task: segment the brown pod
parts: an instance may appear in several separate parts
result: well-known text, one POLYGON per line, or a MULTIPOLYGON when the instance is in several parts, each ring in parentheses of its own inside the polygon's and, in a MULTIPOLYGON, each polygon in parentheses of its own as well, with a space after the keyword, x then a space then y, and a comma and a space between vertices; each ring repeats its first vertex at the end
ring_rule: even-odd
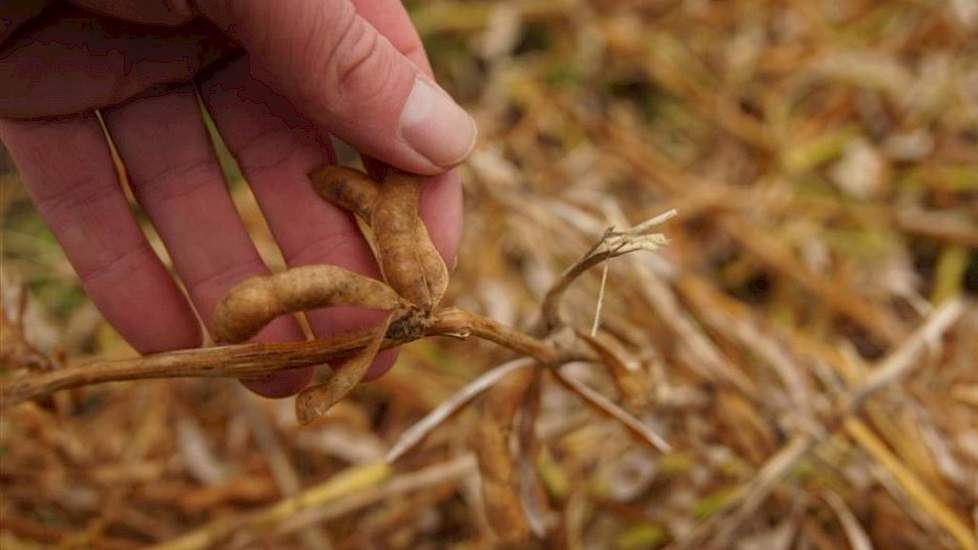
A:
POLYGON ((324 383, 308 387, 297 396, 295 403, 296 417, 301 424, 306 424, 323 415, 336 403, 346 396, 364 377, 378 352, 387 332, 392 316, 388 315, 385 320, 376 329, 370 341, 358 353, 348 360, 334 367, 335 374, 330 380, 324 383))
POLYGON ((335 205, 359 216, 366 221, 370 221, 374 205, 377 201, 379 184, 362 172, 348 167, 330 165, 315 171, 309 175, 316 191, 323 199, 335 205))
POLYGON ((310 174, 314 188, 323 199, 355 214, 365 221, 371 228, 381 270, 387 283, 404 298, 426 311, 432 311, 443 296, 448 284, 448 270, 441 256, 433 244, 419 213, 420 190, 426 178, 390 169, 382 183, 376 183, 359 170, 338 166, 327 166, 310 174))
POLYGON ((314 265, 294 268, 273 275, 252 277, 237 284, 229 291, 217 306, 211 325, 212 336, 217 343, 238 343, 249 339, 275 318, 285 314, 331 306, 357 306, 371 309, 392 310, 407 306, 390 287, 382 282, 335 266, 323 265, 314 265))
POLYGON ((381 186, 371 219, 371 223, 384 276, 390 286, 406 299, 427 311, 431 311, 441 300, 448 285, 448 272, 442 257, 432 243, 426 228, 418 213, 420 193, 424 178, 391 170, 381 186))
POLYGON ((514 418, 522 403, 523 397, 533 378, 533 371, 528 368, 511 373, 498 383, 484 398, 482 410, 472 439, 482 482, 483 499, 489 522, 497 536, 508 544, 518 544, 526 541, 529 536, 529 525, 523 510, 518 488, 518 464, 510 449, 509 440, 513 430, 514 418))

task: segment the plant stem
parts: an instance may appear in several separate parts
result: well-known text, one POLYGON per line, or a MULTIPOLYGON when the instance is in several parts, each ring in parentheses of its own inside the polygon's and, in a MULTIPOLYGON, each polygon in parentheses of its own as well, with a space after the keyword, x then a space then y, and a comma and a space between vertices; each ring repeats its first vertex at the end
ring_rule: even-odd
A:
MULTIPOLYGON (((328 339, 270 344, 244 344, 160 353, 131 359, 99 360, 39 374, 32 374, 0 383, 0 410, 8 407, 62 390, 96 384, 129 380, 188 377, 214 377, 251 378, 265 376, 278 371, 328 363, 347 357, 368 342, 369 330, 328 339)), ((382 347, 386 349, 428 336, 449 335, 466 337, 472 335, 498 344, 550 366, 574 359, 588 359, 592 354, 580 351, 572 353, 558 348, 550 342, 532 337, 480 315, 455 308, 444 308, 428 318, 404 317, 392 323, 382 347)))

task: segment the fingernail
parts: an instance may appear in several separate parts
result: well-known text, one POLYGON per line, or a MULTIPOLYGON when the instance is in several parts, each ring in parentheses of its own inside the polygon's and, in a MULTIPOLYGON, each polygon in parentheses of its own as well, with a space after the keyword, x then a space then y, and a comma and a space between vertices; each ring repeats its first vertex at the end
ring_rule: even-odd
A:
POLYGON ((466 158, 475 146, 477 130, 474 120, 446 94, 418 77, 402 111, 399 123, 402 136, 413 149, 436 165, 447 167, 457 164, 466 158))

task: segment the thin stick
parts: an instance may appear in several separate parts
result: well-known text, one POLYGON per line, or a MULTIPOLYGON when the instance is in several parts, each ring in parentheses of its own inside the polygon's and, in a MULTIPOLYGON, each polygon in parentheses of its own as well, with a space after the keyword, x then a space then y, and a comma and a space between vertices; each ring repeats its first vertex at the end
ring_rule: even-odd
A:
POLYGON ((860 447, 885 468, 896 480, 912 501, 919 505, 934 521, 951 535, 963 550, 978 550, 978 544, 969 528, 948 505, 943 502, 925 483, 892 452, 866 424, 852 417, 845 421, 845 430, 850 437, 859 443, 860 447))
POLYGON ((590 334, 592 337, 596 336, 599 328, 605 293, 610 262, 605 262, 602 271, 602 275, 593 322, 590 334))
POLYGON ((866 398, 881 389, 905 377, 910 370, 917 364, 916 358, 929 347, 938 347, 940 338, 957 320, 964 312, 965 305, 962 299, 956 299, 947 302, 930 316, 926 323, 911 337, 892 353, 876 368, 871 371, 855 390, 850 393, 849 410, 858 409, 866 398))
POLYGON ((641 441, 659 452, 672 452, 672 447, 664 438, 633 416, 599 393, 580 382, 566 375, 560 369, 555 369, 553 372, 558 381, 573 393, 581 397, 583 401, 589 405, 596 411, 619 422, 641 441))
POLYGON ((863 528, 858 519, 849 508, 843 499, 834 492, 828 492, 822 497, 825 501, 836 514, 843 528, 850 546, 854 550, 873 550, 873 546, 869 537, 863 528))
POLYGON ((387 453, 386 459, 389 463, 393 463, 416 447, 421 444, 428 435, 477 397, 493 386, 512 371, 529 367, 535 364, 535 360, 528 358, 519 358, 511 361, 487 371, 465 386, 443 402, 436 408, 401 434, 397 441, 387 453))

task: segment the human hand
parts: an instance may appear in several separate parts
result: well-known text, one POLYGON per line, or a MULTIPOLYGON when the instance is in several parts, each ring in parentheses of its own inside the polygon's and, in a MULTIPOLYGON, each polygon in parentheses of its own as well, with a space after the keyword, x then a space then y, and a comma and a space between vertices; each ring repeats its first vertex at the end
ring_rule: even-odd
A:
MULTIPOLYGON (((445 171, 468 155, 476 137, 474 123, 434 82, 420 41, 399 0, 196 0, 78 0, 74 2, 10 0, 0 7, 0 133, 17 166, 28 192, 82 280, 87 293, 108 320, 138 351, 145 353, 200 346, 201 337, 191 304, 207 324, 220 297, 236 282, 267 271, 232 204, 201 116, 195 88, 242 170, 288 265, 331 264, 377 276, 377 267, 352 218, 316 196, 306 174, 334 158, 328 135, 336 135, 366 154, 407 171, 437 176, 426 186, 420 209, 436 246, 451 266, 461 230, 461 192, 457 175, 445 171), (121 188, 95 108, 99 110, 126 169, 132 192, 163 240, 191 302, 186 299, 140 231, 121 188)), ((377 320, 368 312, 337 308, 310 312, 307 317, 318 338, 361 327, 377 320)), ((267 397, 291 395, 309 383, 312 371, 304 368, 245 383, 267 397)), ((293 318, 280 318, 254 338, 264 342, 302 339, 300 328, 293 318)), ((393 353, 384 353, 370 371, 374 377, 393 364, 393 353)))

